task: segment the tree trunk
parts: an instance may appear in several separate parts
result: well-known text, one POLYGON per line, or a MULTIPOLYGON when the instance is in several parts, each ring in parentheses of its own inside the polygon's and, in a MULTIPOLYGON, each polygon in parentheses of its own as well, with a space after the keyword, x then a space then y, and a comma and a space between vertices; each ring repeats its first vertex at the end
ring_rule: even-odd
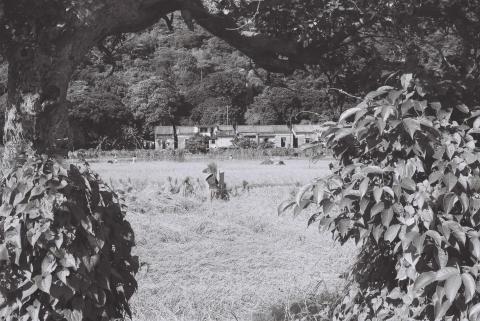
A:
POLYGON ((32 50, 21 46, 9 51, 8 58, 9 63, 8 80, 8 94, 4 132, 5 151, 3 160, 5 165, 12 165, 16 160, 34 152, 51 155, 65 154, 71 141, 71 137, 69 133, 68 116, 66 105, 66 97, 68 85, 75 65, 73 56, 70 55, 68 49, 57 50, 46 52, 39 50, 32 50))

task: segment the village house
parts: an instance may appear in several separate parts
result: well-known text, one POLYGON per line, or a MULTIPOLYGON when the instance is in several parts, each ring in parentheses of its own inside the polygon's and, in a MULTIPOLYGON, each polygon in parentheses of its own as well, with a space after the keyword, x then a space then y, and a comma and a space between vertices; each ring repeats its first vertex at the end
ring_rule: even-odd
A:
POLYGON ((227 148, 232 146, 233 145, 232 141, 236 136, 235 130, 233 126, 231 125, 219 125, 214 127, 213 132, 212 138, 209 142, 209 148, 227 148))
POLYGON ((197 126, 198 128, 198 132, 201 136, 212 137, 215 129, 215 126, 209 126, 203 125, 201 126, 197 126))
POLYGON ((250 139, 254 141, 258 144, 272 142, 275 147, 284 148, 288 148, 293 147, 293 135, 291 131, 287 125, 241 125, 237 127, 237 136, 250 139))
POLYGON ((242 138, 246 138, 258 143, 258 135, 257 126, 249 125, 238 125, 236 128, 236 133, 238 137, 242 138))
POLYGON ((155 150, 175 149, 174 138, 174 127, 172 126, 156 126, 155 129, 155 150))
POLYGON ((199 127, 193 126, 178 126, 176 127, 177 131, 178 149, 185 149, 186 145, 186 140, 187 140, 198 134, 200 134, 199 127))
POLYGON ((292 132, 294 137, 293 140, 293 147, 296 148, 300 147, 303 145, 311 143, 319 140, 321 134, 324 129, 321 125, 307 124, 297 124, 292 126, 292 132))
POLYGON ((191 138, 197 135, 209 137, 209 149, 222 148, 228 148, 233 145, 232 141, 237 137, 247 138, 253 141, 257 144, 268 143, 272 143, 274 147, 281 148, 297 148, 302 146, 319 140, 320 134, 326 129, 319 125, 293 125, 291 129, 286 125, 239 125, 235 128, 231 125, 219 125, 215 126, 176 126, 177 144, 175 144, 174 135, 172 126, 157 126, 155 129, 155 146, 157 150, 168 149, 185 149, 187 139, 191 138))

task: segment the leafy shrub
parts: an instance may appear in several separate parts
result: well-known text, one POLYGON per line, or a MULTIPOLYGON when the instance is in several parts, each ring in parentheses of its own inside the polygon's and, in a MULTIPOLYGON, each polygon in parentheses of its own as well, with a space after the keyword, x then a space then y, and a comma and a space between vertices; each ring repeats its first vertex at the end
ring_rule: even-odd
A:
POLYGON ((254 140, 248 138, 242 137, 235 137, 232 141, 233 146, 237 148, 244 149, 255 149, 259 146, 258 145, 254 140))
POLYGON ((319 207, 319 212, 311 217, 309 224, 316 222, 331 232, 342 244, 352 239, 363 247, 350 277, 352 282, 342 303, 336 310, 335 319, 409 320, 416 319, 440 320, 448 316, 454 320, 477 320, 480 312, 479 278, 480 256, 480 161, 476 140, 480 132, 480 110, 461 105, 450 106, 427 100, 421 87, 413 83, 411 75, 403 75, 402 81, 403 88, 399 90, 385 86, 368 94, 363 102, 343 113, 338 123, 323 133, 338 162, 333 167, 333 174, 304 187, 298 193, 295 202, 282 204, 280 212, 293 205, 295 214, 313 203, 319 207))
POLYGON ((275 148, 275 143, 270 141, 263 141, 258 144, 258 149, 270 149, 275 148))
POLYGON ((185 141, 185 149, 189 152, 194 154, 203 153, 207 153, 209 148, 209 137, 203 136, 198 134, 190 138, 185 141))
POLYGON ((133 276, 138 270, 138 258, 131 255, 131 250, 134 245, 134 234, 116 195, 88 169, 82 170, 72 165, 68 171, 54 161, 46 159, 30 158, 21 166, 10 171, 6 176, 1 186, 0 229, 0 290, 6 301, 0 309, 0 317, 4 320, 109 320, 131 314, 128 301, 138 286, 133 276))

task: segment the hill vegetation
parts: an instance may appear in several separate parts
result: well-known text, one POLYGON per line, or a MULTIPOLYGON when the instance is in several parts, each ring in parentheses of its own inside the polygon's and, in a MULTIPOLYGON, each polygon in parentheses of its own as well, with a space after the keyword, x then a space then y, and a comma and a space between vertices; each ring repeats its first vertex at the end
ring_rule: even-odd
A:
MULTIPOLYGON (((125 36, 112 53, 110 62, 98 48, 92 50, 75 73, 68 92, 69 112, 75 148, 97 147, 100 143, 103 149, 118 148, 136 148, 141 139, 153 139, 153 130, 156 125, 257 124, 282 124, 292 122, 325 120, 339 114, 345 101, 342 96, 335 103, 327 98, 326 83, 303 71, 287 76, 271 73, 255 67, 250 59, 217 38, 197 27, 195 31, 188 30, 184 24, 178 21, 175 32, 171 32, 165 23, 161 22, 146 31, 125 36), (305 110, 314 112, 320 115, 304 114, 294 118, 297 113, 305 110)), ((0 93, 4 102, 6 94, 7 66, 4 62, 0 68, 0 93)))

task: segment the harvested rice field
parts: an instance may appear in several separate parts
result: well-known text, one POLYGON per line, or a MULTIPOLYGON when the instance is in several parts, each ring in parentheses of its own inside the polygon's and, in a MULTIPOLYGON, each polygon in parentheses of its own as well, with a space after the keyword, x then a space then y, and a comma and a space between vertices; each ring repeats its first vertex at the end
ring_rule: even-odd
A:
POLYGON ((219 170, 225 172, 225 180, 230 191, 230 201, 210 200, 202 171, 207 167, 207 162, 153 162, 108 164, 98 163, 91 165, 104 179, 109 180, 125 199, 129 208, 128 217, 136 233, 137 246, 135 252, 140 258, 142 268, 138 276, 139 288, 132 300, 134 320, 139 321, 155 320, 164 321, 250 320, 265 321, 293 318, 291 304, 340 292, 345 281, 339 276, 348 269, 356 252, 353 244, 341 246, 333 241, 329 233, 319 231, 316 225, 307 228, 308 212, 295 218, 291 215, 278 216, 277 207, 284 200, 291 198, 299 187, 313 178, 327 175, 329 160, 312 163, 306 160, 285 160, 285 165, 262 165, 257 161, 232 161, 218 162, 219 170))

